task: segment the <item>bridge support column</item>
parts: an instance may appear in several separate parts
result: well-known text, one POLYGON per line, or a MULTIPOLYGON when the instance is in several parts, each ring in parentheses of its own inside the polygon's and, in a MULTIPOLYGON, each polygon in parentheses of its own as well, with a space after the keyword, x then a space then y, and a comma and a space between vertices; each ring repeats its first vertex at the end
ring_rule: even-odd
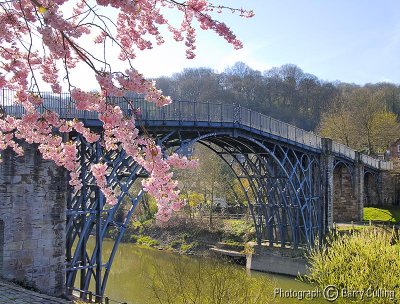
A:
POLYGON ((356 160, 354 174, 354 194, 357 199, 357 220, 362 222, 363 218, 364 198, 364 165, 361 160, 361 154, 358 152, 356 152, 356 160))
POLYGON ((44 293, 58 296, 64 293, 65 285, 65 238, 67 173, 50 161, 43 160, 38 151, 34 145, 23 144, 25 155, 19 158, 9 148, 2 153, 3 162, 0 166, 0 235, 0 250, 0 277, 10 280, 14 280, 23 284, 34 288, 44 293))
POLYGON ((332 140, 328 138, 322 138, 321 142, 322 146, 321 163, 322 183, 323 203, 323 228, 326 232, 329 228, 333 228, 333 213, 334 189, 333 180, 334 160, 334 156, 332 152, 332 140))

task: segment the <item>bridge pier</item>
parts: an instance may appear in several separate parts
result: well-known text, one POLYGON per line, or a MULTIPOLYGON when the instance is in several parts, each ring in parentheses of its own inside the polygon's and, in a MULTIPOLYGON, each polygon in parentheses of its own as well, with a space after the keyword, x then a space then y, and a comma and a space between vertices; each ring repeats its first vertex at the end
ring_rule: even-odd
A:
POLYGON ((333 222, 339 222, 360 221, 363 219, 364 197, 364 165, 361 161, 360 157, 360 153, 356 152, 354 164, 348 166, 344 161, 336 162, 332 147, 332 140, 327 138, 322 138, 321 145, 322 143, 321 164, 323 176, 322 185, 324 196, 324 228, 333 228, 333 222))
POLYGON ((356 152, 356 158, 354 174, 354 193, 357 199, 357 207, 356 220, 361 221, 363 218, 364 199, 365 191, 364 193, 365 188, 364 183, 365 185, 365 173, 364 175, 365 170, 364 165, 361 161, 361 156, 359 152, 356 152))
POLYGON ((333 174, 334 168, 334 156, 332 150, 332 140, 328 138, 322 138, 321 141, 322 150, 321 157, 322 188, 323 198, 324 203, 323 206, 323 226, 326 232, 329 228, 333 228, 333 208, 334 200, 333 202, 334 194, 333 174))
POLYGON ((65 171, 57 167, 53 162, 42 159, 35 145, 22 144, 25 154, 22 158, 9 149, 3 151, 2 157, 3 162, 0 166, 0 277, 17 282, 26 286, 32 287, 46 294, 58 296, 64 293, 65 285, 65 220, 67 176, 65 171))

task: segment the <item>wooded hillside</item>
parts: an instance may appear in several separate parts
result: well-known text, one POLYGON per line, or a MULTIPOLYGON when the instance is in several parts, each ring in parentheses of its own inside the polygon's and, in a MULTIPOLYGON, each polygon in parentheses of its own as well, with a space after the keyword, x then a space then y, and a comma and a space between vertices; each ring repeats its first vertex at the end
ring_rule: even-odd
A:
POLYGON ((196 68, 186 69, 170 77, 160 77, 157 81, 157 86, 174 99, 228 103, 236 103, 297 126, 306 130, 313 131, 364 152, 371 154, 384 152, 389 144, 398 138, 400 129, 397 116, 400 112, 400 85, 388 83, 367 84, 363 86, 345 83, 324 81, 313 75, 305 72, 295 65, 289 64, 263 72, 252 69, 242 62, 237 62, 234 66, 227 68, 223 73, 217 73, 209 68, 196 68))

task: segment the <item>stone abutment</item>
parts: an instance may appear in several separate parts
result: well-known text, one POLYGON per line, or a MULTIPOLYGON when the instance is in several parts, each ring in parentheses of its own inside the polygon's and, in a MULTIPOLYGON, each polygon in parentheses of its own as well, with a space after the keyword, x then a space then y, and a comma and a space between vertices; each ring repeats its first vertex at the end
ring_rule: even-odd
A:
POLYGON ((0 166, 0 276, 5 279, 17 282, 25 286, 32 287, 46 294, 59 296, 64 293, 65 285, 65 235, 67 187, 67 173, 50 161, 43 160, 38 151, 34 145, 22 144, 25 152, 24 157, 19 157, 9 149, 2 152, 2 162, 0 166))

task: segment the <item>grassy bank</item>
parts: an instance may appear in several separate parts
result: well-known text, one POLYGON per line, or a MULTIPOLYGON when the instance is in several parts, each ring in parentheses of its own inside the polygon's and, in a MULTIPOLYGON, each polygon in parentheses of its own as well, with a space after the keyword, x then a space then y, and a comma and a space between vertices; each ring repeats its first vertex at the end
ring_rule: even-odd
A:
POLYGON ((380 221, 396 223, 394 222, 400 222, 400 207, 398 206, 377 206, 375 207, 365 207, 364 210, 364 220, 367 221, 371 220, 372 221, 380 221))
MULTIPOLYGON (((208 251, 210 247, 222 242, 225 247, 230 247, 234 250, 242 250, 246 242, 255 240, 255 230, 251 220, 239 219, 214 219, 211 227, 206 219, 191 219, 187 217, 176 216, 166 223, 158 223, 153 220, 148 220, 143 222, 135 221, 129 224, 122 241, 134 243, 144 246, 172 250, 184 254, 202 254, 208 251)), ((109 236, 114 239, 117 231, 111 231, 109 236)))

